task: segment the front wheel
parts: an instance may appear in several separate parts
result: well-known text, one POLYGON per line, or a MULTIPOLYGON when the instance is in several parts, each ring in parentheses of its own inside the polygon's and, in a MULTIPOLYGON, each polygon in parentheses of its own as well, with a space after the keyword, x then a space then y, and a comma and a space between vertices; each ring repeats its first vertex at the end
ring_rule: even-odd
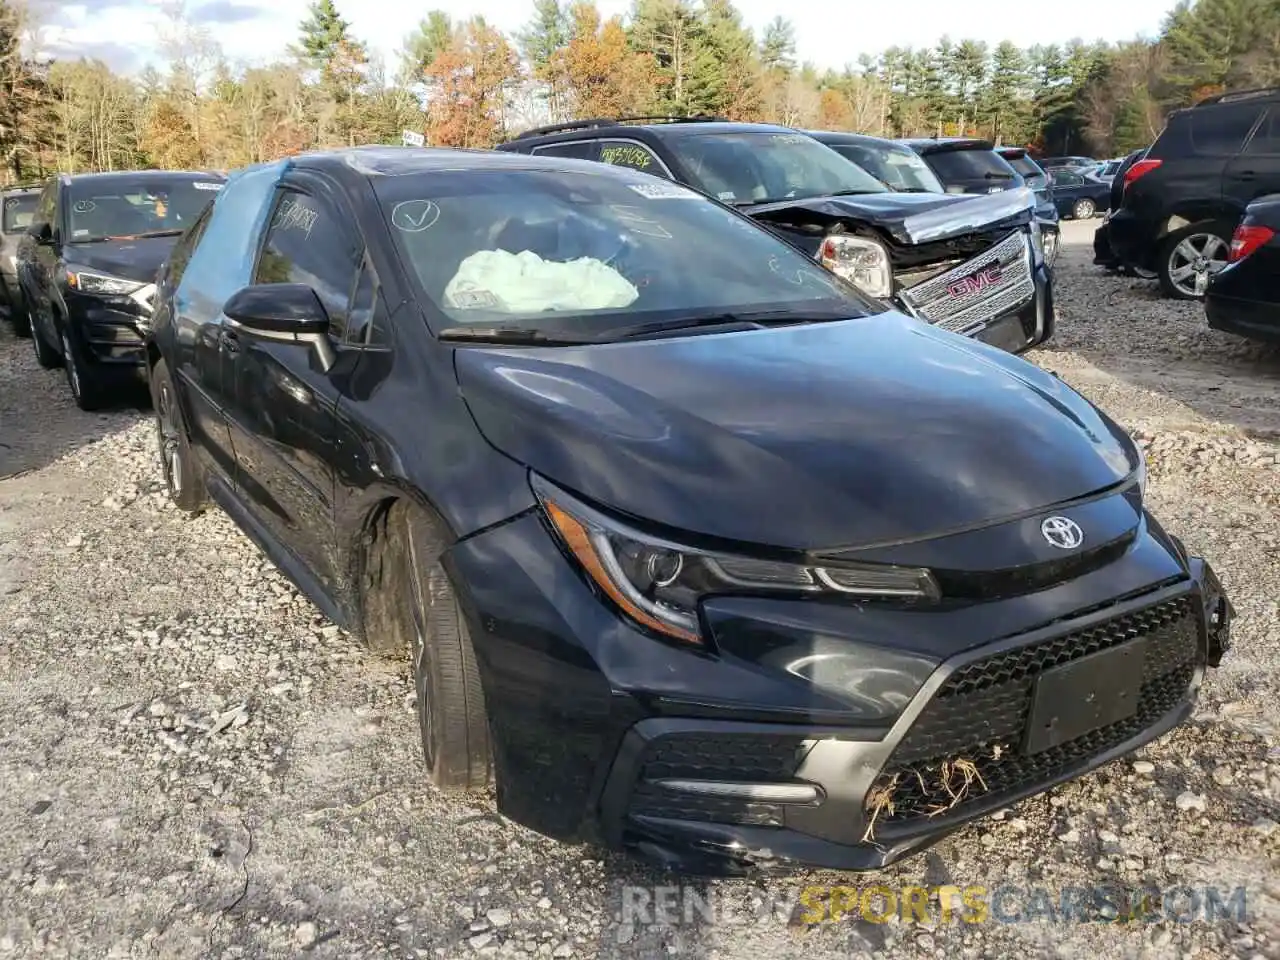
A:
POLYGON ((157 361, 150 374, 150 390, 156 418, 157 438, 161 468, 169 497, 178 509, 194 517, 206 507, 206 497, 200 467, 192 452, 184 418, 179 405, 174 384, 163 359, 157 361))
POLYGON ((33 322, 31 326, 31 338, 35 357, 38 364, 41 368, 48 369, 56 368, 62 360, 46 341, 39 322, 33 322))
POLYGON ((1096 212, 1096 205, 1094 201, 1088 198, 1081 198, 1074 202, 1073 211, 1073 217, 1078 220, 1092 219, 1096 212))
POLYGON ((439 544, 426 518, 411 510, 403 514, 401 563, 405 574, 398 581, 406 595, 398 606, 406 614, 405 631, 409 639, 413 661, 416 697, 425 762, 431 782, 442 790, 457 793, 479 792, 489 784, 491 773, 491 746, 486 708, 477 662, 467 623, 449 578, 438 558, 439 544))
POLYGON ((1228 232, 1219 224, 1203 223, 1187 227, 1170 235, 1162 244, 1158 264, 1160 285, 1167 296, 1177 299, 1202 299, 1206 291, 1211 277, 1227 266, 1230 244, 1228 232))
POLYGON ((93 411, 100 409, 107 401, 97 375, 86 363, 65 326, 60 333, 63 364, 71 393, 76 404, 82 411, 93 411))

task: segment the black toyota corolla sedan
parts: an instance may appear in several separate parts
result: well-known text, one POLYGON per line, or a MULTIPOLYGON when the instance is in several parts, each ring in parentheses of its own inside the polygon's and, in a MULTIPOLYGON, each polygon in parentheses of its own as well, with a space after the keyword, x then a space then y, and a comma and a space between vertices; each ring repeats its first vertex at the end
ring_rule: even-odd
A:
POLYGON ((676 183, 601 163, 500 153, 362 147, 300 157, 236 173, 163 269, 147 349, 166 483, 183 510, 217 503, 326 614, 382 652, 411 651, 426 766, 438 789, 481 789, 494 777, 501 812, 552 837, 608 843, 683 870, 741 870, 798 863, 874 869, 927 846, 971 819, 1083 773, 1165 733, 1189 716, 1205 673, 1226 650, 1232 610, 1213 572, 1145 512, 1143 455, 1121 427, 1053 376, 1008 353, 887 309, 747 217, 676 183))
POLYGON ((1210 278, 1205 300, 1207 319, 1211 327, 1261 341, 1280 342, 1280 194, 1273 194, 1257 199, 1247 207, 1244 216, 1235 229, 1228 255, 1228 266, 1210 278))

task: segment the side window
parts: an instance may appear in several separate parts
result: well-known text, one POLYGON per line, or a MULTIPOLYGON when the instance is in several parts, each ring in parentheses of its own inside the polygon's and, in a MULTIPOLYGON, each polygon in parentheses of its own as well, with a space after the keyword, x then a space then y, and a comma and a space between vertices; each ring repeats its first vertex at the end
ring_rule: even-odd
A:
POLYGON ((1273 105, 1270 110, 1268 117, 1260 126, 1246 148, 1245 153, 1253 155, 1280 156, 1280 105, 1273 105))
POLYGON ((1239 151, 1246 137, 1263 108, 1257 105, 1240 104, 1199 108, 1192 111, 1192 140, 1197 153, 1222 156, 1233 155, 1239 151))
POLYGON ((659 176, 667 176, 665 169, 656 156, 645 146, 633 141, 602 140, 600 149, 599 160, 603 163, 631 168, 659 176))
POLYGON ((599 140, 580 140, 554 143, 539 146, 532 149, 532 154, 588 160, 596 160, 598 156, 599 140))
POLYGON ((346 338, 347 343, 354 346, 389 346, 389 339, 383 325, 385 321, 385 310, 380 315, 379 308, 382 303, 377 275, 366 259, 360 272, 352 299, 346 338))
POLYGON ((169 276, 171 286, 176 287, 180 282, 195 249, 206 229, 212 216, 212 203, 201 214, 193 225, 175 246, 170 259, 169 276))
POLYGON ((1082 176, 1076 173, 1063 170, 1056 175, 1055 180, 1055 185, 1066 186, 1073 186, 1082 184, 1085 180, 1082 176))
POLYGON ((315 290, 330 315, 330 335, 341 342, 345 337, 348 324, 348 309, 362 259, 363 246, 357 242, 353 231, 328 204, 295 190, 283 187, 277 191, 277 198, 254 276, 254 283, 276 283, 287 282, 307 284, 315 290))

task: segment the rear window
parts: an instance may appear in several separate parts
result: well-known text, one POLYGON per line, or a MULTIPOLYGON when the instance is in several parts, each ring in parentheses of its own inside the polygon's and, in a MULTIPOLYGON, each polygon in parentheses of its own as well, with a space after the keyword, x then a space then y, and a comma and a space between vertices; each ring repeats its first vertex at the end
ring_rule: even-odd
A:
POLYGON ((4 233, 9 234, 18 233, 24 230, 32 223, 39 199, 39 194, 32 193, 5 197, 3 203, 3 215, 2 228, 4 233))
POLYGON ((1024 155, 1024 156, 1012 158, 1005 158, 1010 165, 1021 175, 1025 178, 1033 178, 1045 176, 1045 172, 1032 160, 1024 155))
POLYGON ((1242 104, 1194 110, 1191 115, 1191 126, 1192 142, 1197 153, 1213 155, 1232 155, 1240 150, 1247 135, 1260 115, 1262 108, 1257 105, 1242 104))
POLYGON ((1007 161, 991 150, 963 149, 938 152, 928 156, 928 163, 945 183, 980 180, 990 180, 993 186, 1015 177, 1014 170, 1007 161))

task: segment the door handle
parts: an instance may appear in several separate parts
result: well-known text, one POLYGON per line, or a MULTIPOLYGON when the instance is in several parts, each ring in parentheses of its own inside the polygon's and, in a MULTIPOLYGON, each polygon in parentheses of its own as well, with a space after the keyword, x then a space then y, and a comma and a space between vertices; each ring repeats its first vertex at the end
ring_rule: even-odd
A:
POLYGON ((1257 177, 1255 171, 1251 170, 1244 170, 1238 172, 1236 175, 1239 180, 1253 180, 1257 177))
POLYGON ((219 336, 219 340, 223 348, 230 354, 238 354, 240 351, 240 344, 238 336, 231 332, 223 330, 219 336))

